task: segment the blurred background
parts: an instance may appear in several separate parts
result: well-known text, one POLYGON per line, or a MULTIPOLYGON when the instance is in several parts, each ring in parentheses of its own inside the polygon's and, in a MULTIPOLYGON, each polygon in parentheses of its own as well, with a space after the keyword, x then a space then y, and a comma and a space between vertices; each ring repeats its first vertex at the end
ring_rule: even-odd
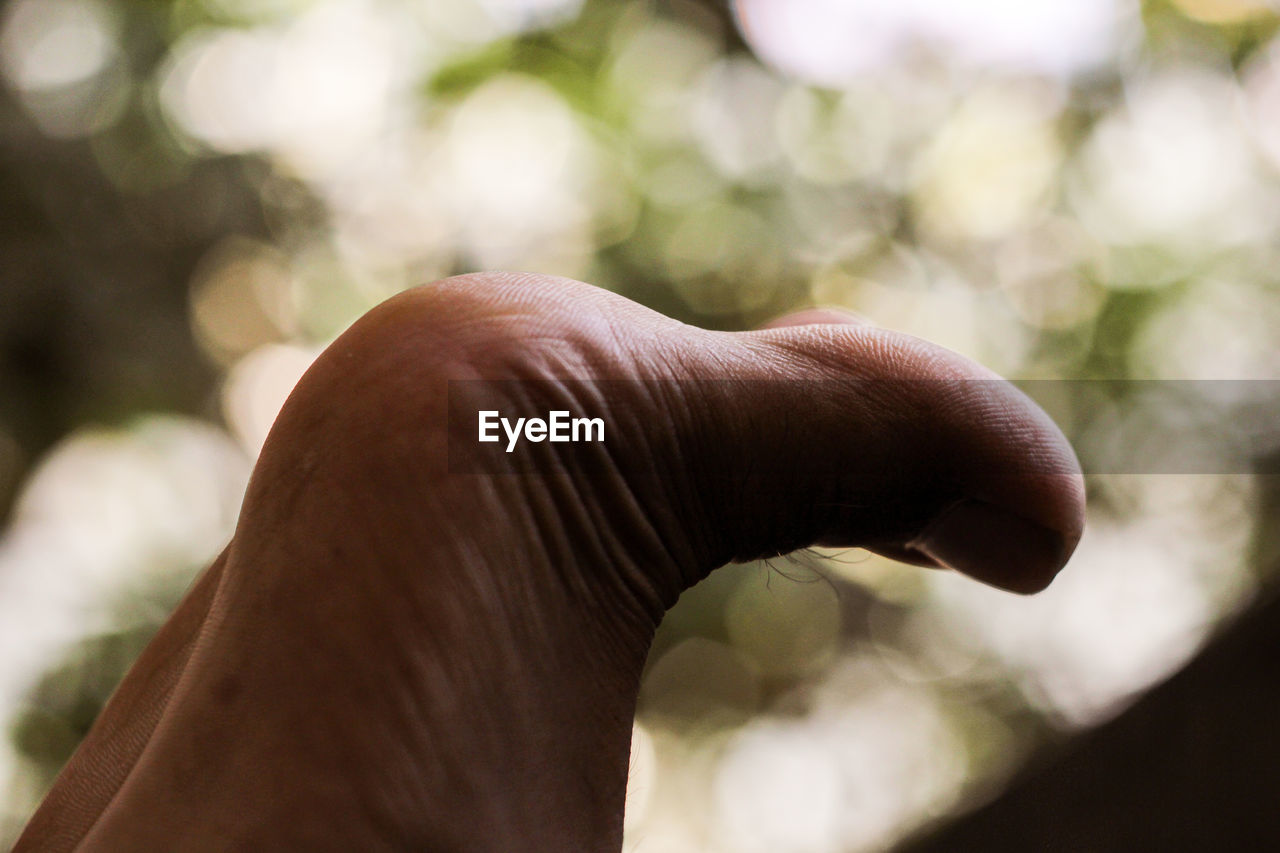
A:
POLYGON ((738 330, 813 301, 850 307, 885 325, 933 339, 1012 377, 1036 380, 1091 471, 1089 529, 1070 568, 1046 593, 1027 600, 855 551, 815 552, 721 570, 686 595, 661 627, 641 693, 626 821, 628 851, 878 851, 995 797, 1036 757, 1067 749, 1184 664, 1229 616, 1265 601, 1277 552, 1275 467, 1267 446, 1197 470, 1101 462, 1114 435, 1149 436, 1151 411, 1085 380, 1275 380, 1280 372, 1280 10, 1272 0, 898 0, 172 0, 8 0, 0 14, 0 847, 13 839, 117 681, 192 578, 228 539, 252 462, 284 397, 318 351, 365 310, 403 288, 457 272, 505 267, 587 279, 695 325, 738 330))

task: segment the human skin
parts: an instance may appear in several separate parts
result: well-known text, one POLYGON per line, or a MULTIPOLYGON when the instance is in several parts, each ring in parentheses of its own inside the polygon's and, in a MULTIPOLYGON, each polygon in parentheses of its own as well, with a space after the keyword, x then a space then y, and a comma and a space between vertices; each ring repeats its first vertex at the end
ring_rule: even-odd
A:
POLYGON ((822 312, 806 312, 754 332, 724 333, 694 329, 587 284, 538 276, 483 274, 453 278, 401 294, 368 313, 323 353, 297 386, 278 418, 252 476, 234 538, 136 663, 26 829, 17 851, 297 849, 369 850, 616 851, 620 848, 631 729, 641 672, 657 623, 683 590, 726 562, 779 554, 816 543, 865 547, 911 562, 958 570, 984 582, 1025 594, 1045 587, 1066 561, 1082 531, 1083 489, 1077 462, 1062 435, 1034 405, 979 366, 921 340, 822 312), (533 445, 535 472, 494 472, 492 454, 449 421, 449 380, 520 380, 520 384, 475 385, 477 406, 538 416, 553 408, 604 412, 607 429, 604 445, 533 445))

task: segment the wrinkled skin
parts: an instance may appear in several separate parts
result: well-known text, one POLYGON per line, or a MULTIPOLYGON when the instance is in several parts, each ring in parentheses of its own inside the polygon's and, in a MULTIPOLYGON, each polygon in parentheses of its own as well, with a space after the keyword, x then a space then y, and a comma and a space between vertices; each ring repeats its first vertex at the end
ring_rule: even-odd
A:
POLYGON ((454 278, 401 294, 367 314, 325 352, 301 381, 280 414, 254 472, 233 539, 137 662, 23 834, 18 851, 294 849, 373 850, 618 851, 631 729, 640 673, 657 623, 681 591, 724 562, 780 553, 815 543, 868 547, 909 562, 951 568, 1018 593, 1042 589, 1065 563, 1082 530, 1083 492, 1077 464, 1063 437, 1029 401, 991 379, 986 370, 925 342, 824 312, 805 312, 753 333, 717 333, 691 328, 589 285, 544 277, 491 274, 454 278), (609 431, 604 445, 532 445, 535 473, 488 473, 494 456, 447 420, 449 379, 539 379, 487 400, 482 385, 465 404, 533 415, 555 408, 604 412, 609 431), (645 380, 594 385, 581 379, 645 380))

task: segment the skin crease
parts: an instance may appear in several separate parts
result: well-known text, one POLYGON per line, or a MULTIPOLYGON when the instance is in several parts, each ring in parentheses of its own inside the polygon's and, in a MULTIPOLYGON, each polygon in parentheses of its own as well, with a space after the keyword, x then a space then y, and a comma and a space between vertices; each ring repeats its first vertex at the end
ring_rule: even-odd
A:
POLYGON ((781 553, 815 543, 865 546, 910 562, 953 567, 1004 588, 1030 593, 1048 584, 1073 550, 1083 526, 1083 485, 1071 448, 1043 414, 1012 388, 992 382, 986 370, 925 342, 822 312, 807 312, 751 333, 717 333, 691 328, 587 284, 546 277, 490 273, 450 279, 401 294, 366 315, 323 353, 286 402, 255 469, 233 540, 134 666, 20 839, 16 851, 293 849, 619 851, 631 729, 642 666, 656 626, 681 591, 724 562, 781 553), (461 404, 539 415, 553 408, 603 412, 608 426, 605 444, 527 446, 536 473, 500 473, 494 457, 448 419, 450 379, 546 380, 465 388, 461 404))

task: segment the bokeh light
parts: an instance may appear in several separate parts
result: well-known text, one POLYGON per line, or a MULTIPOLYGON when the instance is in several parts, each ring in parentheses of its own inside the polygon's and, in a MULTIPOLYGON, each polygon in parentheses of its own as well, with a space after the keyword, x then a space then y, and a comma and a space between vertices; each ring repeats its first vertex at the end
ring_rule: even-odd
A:
MULTIPOLYGON (((230 537, 249 472, 249 458, 223 432, 207 424, 184 418, 154 415, 123 429, 87 431, 68 438, 46 456, 16 502, 12 523, 0 539, 0 647, 6 651, 0 671, 0 717, 11 720, 22 707, 30 686, 68 645, 90 634, 120 630, 135 622, 148 625, 165 612, 153 605, 122 615, 115 604, 122 595, 148 602, 148 589, 167 583, 182 585, 213 558, 230 537)), ((0 768, 23 769, 7 740, 0 749, 0 768)))
POLYGON ((122 113, 127 72, 121 64, 118 13, 110 4, 94 0, 23 0, 6 5, 0 25, 0 66, 10 86, 18 92, 26 109, 44 133, 57 137, 79 137, 109 126, 122 113))
POLYGON ((916 0, 891 4, 862 0, 843 2, 836 0, 737 0, 736 5, 744 30, 762 57, 805 79, 826 85, 839 84, 856 74, 874 72, 897 63, 914 49, 930 49, 957 63, 1037 73, 1068 74, 1099 64, 1121 46, 1127 17, 1136 13, 1136 7, 1122 0, 1048 0, 1033 5, 1005 0, 982 0, 961 5, 939 0, 916 0))

